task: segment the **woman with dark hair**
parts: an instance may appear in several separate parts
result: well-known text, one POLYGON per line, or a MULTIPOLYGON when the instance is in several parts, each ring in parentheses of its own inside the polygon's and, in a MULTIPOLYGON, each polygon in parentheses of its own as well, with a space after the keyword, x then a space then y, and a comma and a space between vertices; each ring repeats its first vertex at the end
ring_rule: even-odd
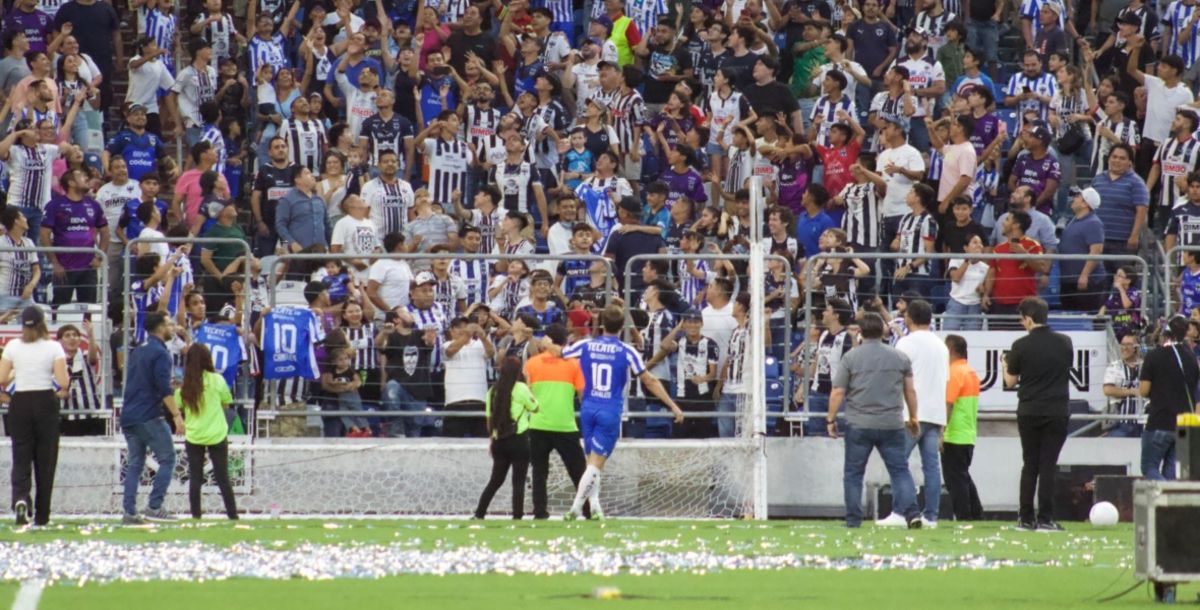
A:
POLYGON ((175 400, 184 414, 185 444, 189 474, 189 501, 191 514, 194 519, 201 519, 201 490, 204 480, 205 452, 213 463, 213 474, 223 499, 227 517, 232 520, 238 519, 237 508, 229 476, 227 436, 229 428, 226 410, 233 401, 230 390, 222 376, 216 372, 209 349, 205 344, 196 342, 187 349, 182 385, 175 391, 175 400))
POLYGON ((474 515, 474 519, 483 519, 496 492, 504 482, 510 466, 513 472, 512 495, 513 518, 518 520, 523 517, 525 483, 530 457, 530 451, 526 431, 530 414, 538 411, 538 404, 531 391, 524 381, 522 362, 518 357, 509 356, 502 361, 497 382, 485 397, 485 409, 491 445, 489 451, 493 459, 493 467, 490 479, 481 496, 474 515))
POLYGON ((65 353, 60 343, 50 340, 43 311, 34 305, 23 309, 20 318, 22 336, 7 342, 0 360, 0 391, 10 399, 7 425, 12 444, 12 497, 17 526, 27 525, 31 518, 37 526, 49 523, 51 499, 58 455, 60 428, 59 401, 66 396, 69 382, 65 353), (37 499, 31 500, 32 484, 36 481, 37 499))

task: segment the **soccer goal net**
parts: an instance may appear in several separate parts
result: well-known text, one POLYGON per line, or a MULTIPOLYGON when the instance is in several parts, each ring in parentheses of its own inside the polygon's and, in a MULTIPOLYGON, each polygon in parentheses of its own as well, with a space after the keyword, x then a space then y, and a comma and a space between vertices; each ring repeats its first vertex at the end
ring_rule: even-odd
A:
MULTIPOLYGON (((485 440, 397 439, 370 443, 280 439, 230 445, 230 469, 240 511, 250 514, 297 516, 311 515, 456 516, 470 515, 492 469, 485 440)), ((755 500, 752 473, 759 448, 746 438, 693 441, 623 440, 606 468, 602 500, 607 515, 654 518, 735 518, 754 515, 755 500)), ((60 452, 53 505, 56 515, 121 514, 125 447, 121 440, 64 440, 60 452)), ((552 454, 548 482, 548 508, 553 515, 565 512, 574 496, 574 486, 556 457, 552 454)), ((179 450, 165 507, 180 514, 188 512, 188 469, 183 451, 179 450)), ((221 514, 223 508, 208 466, 204 472, 203 502, 206 513, 221 514)), ((139 484, 139 508, 144 508, 151 481, 160 466, 151 458, 139 484)), ((508 513, 511 503, 507 484, 491 503, 496 515, 508 513)), ((10 452, 0 452, 0 470, 10 470, 10 452)), ((531 514, 531 495, 526 492, 526 514, 531 514)))

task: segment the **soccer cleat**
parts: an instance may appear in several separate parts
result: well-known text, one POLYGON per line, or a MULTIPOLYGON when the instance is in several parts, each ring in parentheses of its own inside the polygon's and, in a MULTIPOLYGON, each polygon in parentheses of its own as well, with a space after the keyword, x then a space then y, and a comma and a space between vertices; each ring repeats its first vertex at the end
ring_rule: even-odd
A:
POLYGON ((1036 531, 1038 528, 1037 524, 1031 520, 1020 520, 1016 526, 1018 530, 1023 531, 1036 531))
POLYGON ((122 525, 143 525, 147 522, 141 515, 135 514, 131 515, 127 514, 122 516, 122 525))
POLYGON ((935 520, 929 520, 922 516, 920 519, 922 529, 937 529, 939 523, 935 520))
POLYGON ((1039 520, 1036 526, 1037 531, 1041 531, 1060 532, 1065 531, 1063 527, 1053 520, 1039 520))
POLYGON ((148 508, 143 514, 144 518, 150 521, 169 522, 173 522, 177 520, 175 516, 169 513, 164 508, 160 507, 156 509, 148 508))
POLYGON ((883 527, 893 527, 902 528, 910 526, 909 522, 903 516, 893 512, 886 517, 875 521, 876 526, 883 527))
POLYGON ((563 520, 569 522, 574 521, 579 517, 572 509, 563 514, 563 520))
POLYGON ((28 500, 21 499, 14 502, 15 521, 17 526, 24 526, 28 524, 31 517, 31 513, 28 500))
POLYGON ((597 507, 591 509, 591 514, 588 520, 597 521, 601 521, 606 520, 602 510, 597 507))
POLYGON ((919 517, 914 517, 908 521, 907 527, 911 530, 916 529, 922 529, 924 523, 924 519, 919 517))

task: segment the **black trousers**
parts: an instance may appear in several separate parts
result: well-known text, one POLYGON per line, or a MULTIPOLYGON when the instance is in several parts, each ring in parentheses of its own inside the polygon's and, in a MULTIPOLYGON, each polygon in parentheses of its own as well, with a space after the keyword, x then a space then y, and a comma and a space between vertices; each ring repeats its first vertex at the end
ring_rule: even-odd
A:
MULTIPOLYGON (((444 418, 442 436, 456 438, 480 438, 487 437, 486 420, 483 416, 475 417, 450 416, 444 418)), ((485 404, 481 401, 467 400, 445 405, 444 412, 484 412, 485 404)))
POLYGON ((53 391, 18 392, 13 395, 8 420, 8 428, 12 444, 11 496, 14 503, 19 500, 33 501, 35 525, 44 525, 49 522, 51 502, 59 448, 60 430, 59 400, 53 391), (32 498, 32 488, 36 483, 36 498, 32 498))
MULTIPOLYGON (((695 439, 712 438, 717 436, 716 420, 712 418, 687 418, 676 430, 675 437, 695 439)), ((706 393, 697 393, 690 388, 686 388, 685 395, 678 398, 676 402, 682 411, 686 413, 703 412, 710 412, 715 410, 715 404, 712 399, 713 394, 711 386, 706 393)))
POLYGON ((982 516, 982 507, 976 487, 970 475, 969 470, 973 457, 974 445, 968 445, 944 443, 941 462, 945 485, 950 494, 956 520, 980 520, 982 516))
POLYGON ((577 487, 586 467, 586 458, 582 448, 579 432, 554 432, 538 430, 529 430, 530 460, 532 467, 532 497, 534 519, 548 518, 547 500, 547 485, 550 453, 557 452, 573 484, 577 487))
POLYGON ((1023 461, 1020 485, 1019 516, 1024 522, 1035 518, 1034 500, 1035 490, 1037 494, 1036 518, 1040 521, 1054 520, 1055 481, 1059 454, 1067 436, 1068 416, 1018 416, 1018 429, 1022 445, 1023 461))
POLYGON ((530 448, 528 435, 523 433, 509 437, 492 441, 490 450, 493 461, 491 477, 480 497, 474 516, 481 519, 485 517, 494 495, 503 484, 511 467, 513 473, 512 490, 512 519, 521 519, 524 514, 525 483, 530 459, 530 448))
POLYGON ((213 465, 213 475, 221 494, 228 518, 236 520, 238 516, 235 498, 229 477, 228 454, 228 442, 224 440, 214 445, 199 445, 185 442, 185 450, 188 461, 189 479, 189 502, 192 517, 198 519, 202 517, 201 494, 204 477, 203 473, 206 452, 213 465))
POLYGON ((1089 284, 1087 291, 1079 291, 1077 281, 1073 279, 1069 281, 1062 281, 1060 285, 1060 297, 1063 309, 1077 311, 1096 313, 1107 299, 1108 293, 1103 284, 1098 285, 1089 284))

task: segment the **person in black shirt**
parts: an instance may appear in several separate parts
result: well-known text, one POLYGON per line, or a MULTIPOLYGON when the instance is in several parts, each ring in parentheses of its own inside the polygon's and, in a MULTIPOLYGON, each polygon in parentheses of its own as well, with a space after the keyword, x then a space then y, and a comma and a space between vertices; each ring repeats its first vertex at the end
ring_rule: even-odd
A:
POLYGON ((643 97, 649 114, 656 114, 666 102, 676 83, 692 76, 693 68, 690 54, 686 47, 678 44, 674 25, 666 21, 660 21, 656 27, 651 40, 650 36, 644 37, 634 50, 635 54, 645 62, 646 68, 643 97))
POLYGON ((257 258, 274 254, 278 236, 275 229, 275 213, 278 200, 292 189, 294 177, 300 166, 289 163, 287 142, 282 138, 278 136, 272 138, 268 145, 269 162, 261 165, 255 178, 254 189, 251 195, 251 206, 255 227, 253 238, 253 253, 257 258))
POLYGON ((1141 466, 1142 476, 1149 480, 1175 480, 1176 461, 1175 457, 1176 423, 1178 415, 1194 411, 1200 404, 1196 401, 1198 385, 1200 381, 1200 369, 1194 356, 1185 344, 1188 330, 1188 319, 1176 315, 1167 324, 1168 343, 1148 353, 1143 362, 1140 374, 1139 395, 1148 399, 1147 420, 1142 437, 1141 466))
POLYGON ((1004 384, 1006 388, 1018 387, 1018 427, 1023 453, 1023 463, 1020 486, 1019 529, 1057 531, 1062 529, 1053 519, 1058 456, 1067 436, 1070 371, 1074 358, 1074 349, 1070 338, 1047 327, 1048 304, 1038 297, 1027 297, 1018 306, 1020 321, 1029 334, 1014 342, 1006 357, 1004 384), (1036 520, 1034 509, 1034 493, 1036 489, 1038 497, 1036 520))
MULTIPOLYGON (((604 255, 614 260, 617 282, 623 286, 629 261, 636 255, 654 254, 665 251, 665 243, 661 236, 661 231, 650 233, 641 230, 642 203, 634 197, 623 197, 618 204, 618 226, 613 229, 605 248, 604 255)), ((631 303, 637 303, 645 286, 645 282, 640 274, 634 273, 629 276, 632 293, 631 303)))
POLYGON ((465 65, 471 54, 480 58, 486 66, 491 66, 495 60, 496 41, 490 33, 482 30, 482 15, 478 6, 472 4, 467 6, 460 21, 462 27, 450 35, 446 42, 446 46, 450 48, 449 64, 460 75, 465 74, 465 65))
POLYGON ((952 202, 951 206, 952 222, 946 222, 941 226, 938 237, 940 242, 938 246, 939 251, 947 253, 963 253, 972 236, 978 235, 984 244, 988 244, 988 233, 981 225, 972 218, 973 202, 967 196, 957 196, 952 202))
MULTIPOLYGON (((390 312, 384 325, 384 336, 380 350, 383 360, 386 381, 384 387, 382 406, 385 411, 424 411, 432 397, 431 361, 437 341, 436 328, 428 328, 423 331, 417 331, 403 324, 395 312, 390 312)), ((432 436, 433 432, 432 418, 422 417, 403 417, 390 419, 384 425, 384 436, 398 436, 401 431, 408 437, 432 436)))
MULTIPOLYGON (((799 103, 788 87, 776 79, 775 75, 779 67, 777 60, 767 56, 758 56, 755 62, 752 73, 753 83, 748 86, 738 88, 747 99, 755 113, 760 117, 771 117, 788 125, 795 133, 803 133, 803 123, 799 103)), ((731 60, 727 60, 726 66, 730 65, 731 60)))

